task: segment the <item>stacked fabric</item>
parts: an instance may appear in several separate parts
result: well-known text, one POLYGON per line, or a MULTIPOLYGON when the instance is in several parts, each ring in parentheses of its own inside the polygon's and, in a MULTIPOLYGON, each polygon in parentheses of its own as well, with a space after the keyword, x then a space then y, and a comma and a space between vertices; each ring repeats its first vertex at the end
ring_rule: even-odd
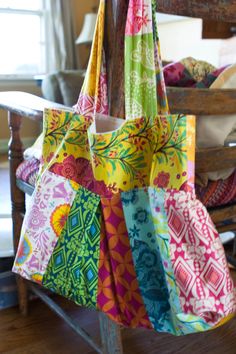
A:
MULTIPOLYGON (((229 88, 236 88, 236 64, 229 66, 225 66, 218 69, 206 62, 189 57, 184 59, 179 62, 171 63, 164 68, 164 74, 166 86, 200 88, 220 89, 229 88)), ((236 172, 233 168, 210 173, 197 175, 195 183, 197 196, 205 206, 210 207, 220 206, 232 203, 236 200, 236 172)), ((216 118, 213 116, 203 116, 197 117, 197 147, 202 148, 222 146, 231 143, 236 142, 236 115, 223 115, 216 118)))

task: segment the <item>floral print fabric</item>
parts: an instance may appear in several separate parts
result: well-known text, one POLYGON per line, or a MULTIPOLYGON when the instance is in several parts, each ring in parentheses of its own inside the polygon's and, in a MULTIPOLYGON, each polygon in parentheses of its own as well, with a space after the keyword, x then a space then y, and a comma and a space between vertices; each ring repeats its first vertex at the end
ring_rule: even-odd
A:
POLYGON ((193 116, 173 115, 158 116, 154 118, 140 118, 124 121, 121 127, 110 133, 96 134, 91 128, 92 122, 85 117, 79 115, 61 111, 55 111, 46 110, 45 115, 45 134, 43 154, 44 163, 43 168, 47 168, 52 172, 74 181, 100 195, 111 195, 115 192, 150 185, 159 187, 188 189, 193 187, 194 179, 194 134, 195 120, 193 116))
POLYGON ((55 174, 46 171, 42 176, 31 198, 30 204, 22 227, 21 236, 15 261, 13 271, 30 280, 36 281, 41 283, 43 275, 47 267, 50 258, 56 244, 59 236, 65 224, 72 203, 78 188, 77 184, 55 174))
POLYGON ((28 279, 33 280, 81 305, 98 309, 104 312, 113 320, 122 325, 134 328, 139 327, 180 335, 202 331, 210 329, 235 312, 236 304, 233 286, 218 235, 201 203, 196 201, 193 189, 194 175, 195 118, 169 114, 161 66, 156 25, 153 20, 154 6, 150 0, 130 0, 126 30, 125 67, 125 92, 127 120, 97 114, 106 111, 106 84, 102 46, 105 2, 101 1, 95 38, 89 69, 79 101, 78 112, 55 110, 45 110, 43 158, 40 175, 30 209, 27 210, 19 248, 13 270, 28 279), (41 247, 41 234, 45 236, 45 247, 41 247))
POLYGON ((156 9, 156 4, 150 1, 130 0, 127 18, 125 41, 125 106, 127 119, 140 117, 144 116, 149 117, 154 117, 158 114, 168 114, 168 106, 160 57, 159 39, 158 37, 154 14, 156 9))

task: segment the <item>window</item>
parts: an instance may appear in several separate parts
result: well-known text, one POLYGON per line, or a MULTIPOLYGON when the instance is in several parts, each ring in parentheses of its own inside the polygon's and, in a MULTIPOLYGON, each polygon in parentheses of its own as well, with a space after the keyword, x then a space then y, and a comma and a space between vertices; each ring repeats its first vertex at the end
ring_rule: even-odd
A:
POLYGON ((46 27, 46 19, 45 0, 0 0, 0 43, 1 47, 0 64, 0 75, 17 78, 30 77, 36 74, 45 73, 47 69, 46 52, 46 43, 45 39, 46 27))

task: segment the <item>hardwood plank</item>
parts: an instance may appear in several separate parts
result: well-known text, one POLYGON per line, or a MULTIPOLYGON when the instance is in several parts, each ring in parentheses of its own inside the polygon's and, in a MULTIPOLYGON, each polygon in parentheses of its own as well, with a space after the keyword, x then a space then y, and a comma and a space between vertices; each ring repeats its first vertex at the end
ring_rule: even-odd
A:
POLYGON ((178 113, 200 115, 216 115, 229 114, 236 113, 236 89, 205 89, 187 88, 167 87, 167 94, 171 113, 178 113))
POLYGON ((215 20, 229 22, 236 22, 236 0, 174 0, 157 0, 157 11, 169 14, 174 14, 184 16, 201 18, 211 20, 215 20))
MULTIPOLYGON (((0 353, 11 354, 34 353, 47 354, 51 353, 64 354, 76 354, 80 352, 84 354, 91 354, 95 351, 73 331, 44 304, 39 300, 34 300, 31 304, 31 312, 28 317, 23 317, 19 315, 17 308, 9 309, 0 312, 0 353), (2 327, 3 323, 5 327, 3 335, 2 327)), ((58 302, 75 318, 79 320, 88 331, 92 335, 96 338, 99 343, 100 340, 99 329, 96 311, 90 311, 77 307, 73 304, 58 297, 58 302)))
MULTIPOLYGON (((45 305, 40 300, 34 300, 31 304, 31 310, 29 316, 25 318, 19 315, 17 308, 8 309, 0 312, 0 353, 7 354, 76 354, 80 353, 87 354, 94 354, 94 351, 45 305)), ((191 353, 198 354, 235 354, 236 342, 236 318, 225 325, 217 329, 203 333, 180 337, 176 337, 166 334, 157 333, 153 331, 142 329, 124 329, 122 332, 123 345, 125 354, 187 354, 191 353)), ((69 314, 79 321, 84 328, 99 341, 99 326, 97 312, 90 310, 81 308, 59 297, 56 297, 61 305, 67 310, 69 314)))

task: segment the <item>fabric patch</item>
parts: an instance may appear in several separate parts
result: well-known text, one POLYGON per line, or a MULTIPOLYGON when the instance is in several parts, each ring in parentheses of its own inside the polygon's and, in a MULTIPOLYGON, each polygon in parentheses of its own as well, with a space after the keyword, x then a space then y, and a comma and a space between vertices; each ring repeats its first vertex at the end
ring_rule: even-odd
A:
POLYGON ((167 213, 170 238, 170 249, 171 259, 177 284, 179 288, 181 305, 184 313, 197 315, 202 318, 210 325, 216 325, 222 318, 236 311, 236 303, 234 286, 228 270, 224 250, 217 232, 206 210, 201 203, 195 197, 193 193, 180 192, 172 190, 166 194, 165 207, 167 213))
POLYGON ((32 253, 32 246, 29 240, 25 234, 22 239, 22 241, 19 246, 18 255, 17 259, 16 260, 16 265, 20 267, 21 266, 28 260, 32 253))
POLYGON ((169 293, 166 281, 159 247, 156 236, 151 213, 149 197, 147 190, 141 189, 135 191, 122 193, 122 198, 123 208, 133 256, 135 268, 141 292, 149 318, 154 328, 159 331, 171 332, 170 326, 171 320, 169 297, 169 293))
POLYGON ((172 314, 170 320, 170 331, 178 335, 188 334, 207 330, 211 327, 206 324, 204 320, 196 316, 183 313, 183 311, 179 299, 179 290, 176 283, 174 272, 171 261, 169 243, 170 241, 168 224, 167 219, 167 215, 165 209, 165 197, 166 191, 162 189, 149 188, 148 191, 151 211, 155 230, 156 238, 161 255, 162 262, 169 293, 169 300, 172 314))
POLYGON ((99 264, 99 271, 98 296, 97 300, 99 309, 107 314, 110 318, 123 325, 134 328, 139 327, 152 328, 141 296, 133 262, 132 255, 121 203, 120 196, 117 195, 110 199, 102 198, 102 207, 105 227, 101 241, 101 248, 99 264))
POLYGON ((157 120, 157 127, 155 133, 157 137, 154 146, 154 150, 150 185, 159 188, 173 188, 180 189, 187 185, 193 185, 193 167, 195 154, 194 141, 194 135, 195 121, 193 117, 188 117, 181 115, 170 115, 166 116, 160 116, 157 120))
POLYGON ((76 195, 74 202, 72 206, 65 226, 51 257, 42 281, 43 285, 51 290, 64 296, 72 300, 77 304, 96 308, 98 276, 98 265, 101 227, 101 221, 100 198, 96 195, 88 191, 81 187, 76 195))
POLYGON ((91 130, 88 131, 89 145, 94 179, 104 184, 109 192, 116 193, 120 191, 128 191, 135 188, 141 188, 149 185, 162 188, 174 188, 179 189, 186 184, 192 183, 192 173, 189 173, 190 166, 194 161, 194 149, 192 136, 194 131, 194 119, 180 115, 170 115, 166 116, 158 116, 154 118, 142 118, 131 120, 126 120, 122 125, 118 122, 119 128, 111 132, 99 133, 95 133, 91 130))
POLYGON ((66 214, 56 214, 56 212, 62 205, 66 205, 67 210, 69 210, 75 196, 78 185, 74 184, 74 188, 72 188, 70 181, 47 171, 42 176, 31 198, 30 204, 27 209, 22 229, 21 238, 19 244, 18 250, 13 268, 13 271, 30 280, 40 282, 45 270, 58 238, 66 221, 66 214), (50 222, 52 216, 53 218, 53 223, 50 222))
POLYGON ((44 113, 44 134, 43 155, 44 167, 51 169, 54 164, 59 165, 55 173, 59 174, 66 178, 71 179, 78 183, 77 176, 82 171, 75 169, 81 167, 74 165, 78 158, 86 160, 89 160, 89 152, 88 145, 87 130, 92 123, 92 119, 72 113, 71 111, 63 111, 46 109, 44 113))
POLYGON ((139 0, 132 0, 129 4, 125 33, 125 103, 126 119, 142 117, 154 117, 158 114, 168 114, 169 112, 163 74, 162 73, 162 65, 160 56, 159 39, 155 20, 156 4, 146 0, 140 2, 139 0))

